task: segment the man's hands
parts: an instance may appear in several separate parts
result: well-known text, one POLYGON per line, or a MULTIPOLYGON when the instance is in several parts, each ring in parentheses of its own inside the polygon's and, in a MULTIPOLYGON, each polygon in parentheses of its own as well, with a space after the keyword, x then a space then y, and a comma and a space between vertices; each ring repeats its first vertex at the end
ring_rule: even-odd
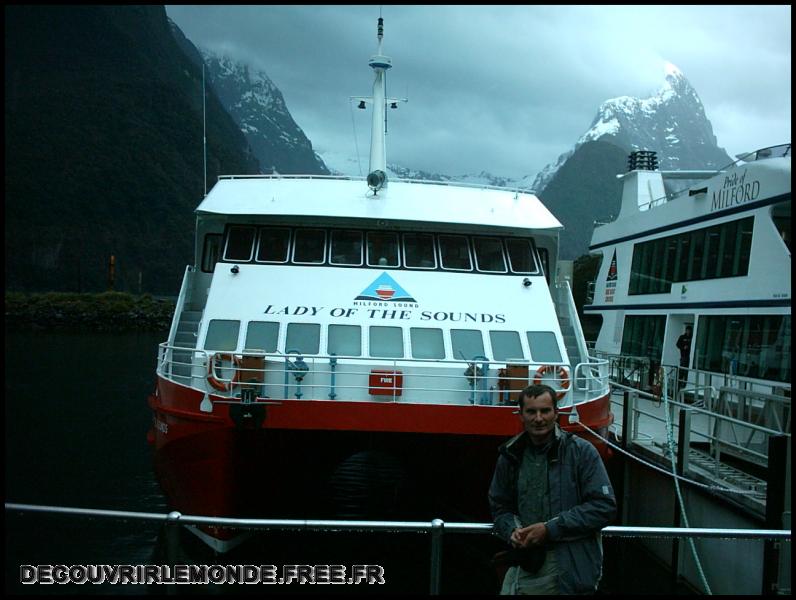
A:
POLYGON ((539 522, 523 528, 517 528, 512 532, 510 540, 513 546, 518 548, 543 545, 547 538, 547 529, 544 523, 539 522))

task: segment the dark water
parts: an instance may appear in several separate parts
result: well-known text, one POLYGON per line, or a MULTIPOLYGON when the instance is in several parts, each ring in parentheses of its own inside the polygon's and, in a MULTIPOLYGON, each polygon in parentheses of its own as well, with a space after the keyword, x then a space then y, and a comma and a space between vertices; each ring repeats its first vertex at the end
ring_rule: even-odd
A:
MULTIPOLYGON (((115 594, 177 593, 181 594, 388 593, 428 593, 430 545, 427 534, 352 534, 309 532, 273 532, 256 536, 227 555, 215 556, 189 532, 182 531, 179 545, 168 554, 160 523, 48 515, 7 511, 5 517, 6 541, 6 593, 115 594), (20 565, 165 564, 177 562, 191 564, 376 564, 384 566, 385 586, 236 585, 174 586, 108 585, 20 585, 20 565)), ((6 502, 164 513, 169 509, 153 475, 151 450, 145 439, 152 419, 145 399, 154 387, 157 344, 167 337, 165 333, 111 334, 63 333, 7 333, 5 366, 6 502)), ((499 588, 498 576, 488 559, 503 546, 494 538, 480 535, 445 535, 442 583, 443 593, 496 593, 499 588)), ((630 541, 605 538, 606 559, 602 593, 678 593, 662 570, 633 549, 630 541)))

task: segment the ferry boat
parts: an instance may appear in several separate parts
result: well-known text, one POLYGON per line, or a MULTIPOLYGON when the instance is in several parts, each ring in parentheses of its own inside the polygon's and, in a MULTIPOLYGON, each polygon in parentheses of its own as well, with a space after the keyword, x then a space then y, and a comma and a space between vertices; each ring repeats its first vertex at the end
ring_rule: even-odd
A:
MULTIPOLYGON (((745 154, 721 171, 659 171, 654 151, 635 151, 629 157, 629 172, 619 175, 624 185, 619 216, 612 222, 595 227, 589 252, 601 258, 590 298, 584 308, 585 317, 602 319, 594 353, 612 360, 613 378, 660 395, 663 376, 676 399, 691 403, 711 402, 711 409, 737 415, 738 419, 789 433, 791 365, 791 145, 784 144, 745 154), (686 365, 682 361, 678 340, 688 326, 693 332, 686 365), (721 407, 719 396, 728 398, 721 407)), ((754 431, 732 431, 735 440, 753 437, 754 431)), ((761 437, 760 456, 766 455, 765 440, 761 437)))
MULTIPOLYGON (((489 520, 487 492, 501 443, 522 430, 516 409, 517 392, 532 383, 548 383, 557 390, 561 426, 588 437, 606 457, 608 446, 581 426, 604 435, 611 422, 607 361, 589 356, 567 279, 556 281, 559 222, 531 192, 386 178, 385 108, 396 100, 385 96, 385 74, 392 62, 382 52, 383 20, 378 21, 378 53, 368 61, 375 74, 372 99, 373 121, 368 178, 320 176, 222 176, 197 208, 195 263, 186 268, 168 340, 159 346, 156 390, 150 397, 156 474, 173 507, 187 514, 271 518, 333 518, 489 520)), ((219 552, 231 548, 235 532, 211 527, 192 530, 219 552)))

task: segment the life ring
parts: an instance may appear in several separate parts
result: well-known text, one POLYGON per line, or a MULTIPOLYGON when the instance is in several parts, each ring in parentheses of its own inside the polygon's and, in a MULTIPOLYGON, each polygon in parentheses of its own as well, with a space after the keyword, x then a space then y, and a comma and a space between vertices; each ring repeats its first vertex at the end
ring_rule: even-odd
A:
POLYGON ((234 386, 238 384, 240 373, 240 361, 239 357, 233 354, 225 353, 216 353, 209 358, 208 363, 208 369, 207 380, 210 385, 217 390, 225 392, 231 391, 234 386), (215 361, 229 360, 234 370, 234 374, 230 381, 220 380, 215 376, 215 361))
POLYGON ((565 367, 552 365, 543 365, 537 370, 533 381, 534 385, 538 385, 542 383, 542 377, 548 373, 552 373, 557 371, 558 379, 560 382, 559 389, 556 393, 559 400, 563 398, 570 386, 569 375, 565 367))

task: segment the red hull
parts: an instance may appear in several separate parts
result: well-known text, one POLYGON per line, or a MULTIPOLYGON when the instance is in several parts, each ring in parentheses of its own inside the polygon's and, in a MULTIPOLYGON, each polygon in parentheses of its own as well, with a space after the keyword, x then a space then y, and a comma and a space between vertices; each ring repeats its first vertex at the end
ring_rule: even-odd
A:
MULTIPOLYGON (((496 460, 498 446, 522 428, 513 406, 476 406, 413 404, 402 402, 353 402, 334 400, 284 400, 255 410, 250 417, 235 420, 230 414, 233 405, 214 403, 225 398, 210 396, 215 405, 211 415, 198 410, 204 394, 161 378, 156 392, 149 400, 155 416, 153 431, 156 471, 162 487, 173 507, 187 514, 271 518, 323 518, 430 519, 490 521, 486 495, 496 460)), ((608 396, 578 407, 579 420, 597 431, 611 423, 608 396)), ((563 428, 582 435, 583 427, 569 423, 568 409, 562 412, 560 423, 563 428)), ((230 538, 233 533, 213 528, 207 532, 220 539, 230 538)), ((599 438, 591 440, 606 459, 606 446, 599 438)))

